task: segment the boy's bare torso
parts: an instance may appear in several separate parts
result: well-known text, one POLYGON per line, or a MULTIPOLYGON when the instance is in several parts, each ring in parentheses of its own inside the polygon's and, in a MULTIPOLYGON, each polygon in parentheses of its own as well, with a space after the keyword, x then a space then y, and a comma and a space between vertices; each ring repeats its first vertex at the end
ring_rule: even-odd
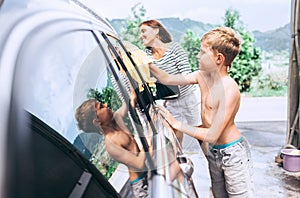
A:
POLYGON ((229 143, 239 138, 241 135, 235 125, 234 120, 236 114, 239 108, 239 99, 240 95, 238 90, 238 88, 234 81, 228 76, 219 77, 218 81, 212 81, 209 76, 202 78, 203 76, 197 80, 200 86, 201 94, 201 111, 202 125, 206 128, 210 128, 213 123, 217 121, 216 119, 221 119, 225 126, 221 132, 220 130, 220 135, 218 139, 215 143, 216 145, 229 143), (234 95, 236 103, 232 104, 236 106, 234 106, 230 115, 226 114, 227 107, 220 103, 227 101, 224 101, 233 99, 227 93, 229 88, 236 91, 235 95, 234 95))
MULTIPOLYGON (((140 151, 140 150, 133 136, 127 132, 126 132, 122 130, 118 130, 106 135, 105 139, 106 147, 108 151, 111 150, 112 146, 114 146, 121 147, 135 155, 138 155, 140 151)), ((129 178, 130 180, 134 180, 144 173, 142 172, 144 171, 136 170, 134 167, 128 166, 128 164, 122 160, 119 160, 122 158, 115 157, 117 161, 126 165, 127 165, 129 173, 129 178)), ((126 155, 125 153, 121 153, 121 155, 126 155)))

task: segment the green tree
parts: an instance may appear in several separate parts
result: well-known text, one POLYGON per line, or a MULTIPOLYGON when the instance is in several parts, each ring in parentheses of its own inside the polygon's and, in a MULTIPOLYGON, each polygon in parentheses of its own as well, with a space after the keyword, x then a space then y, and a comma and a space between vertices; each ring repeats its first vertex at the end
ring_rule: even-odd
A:
POLYGON ((201 46, 200 38, 194 34, 195 33, 190 30, 188 30, 185 34, 181 43, 182 47, 186 50, 191 68, 192 71, 198 70, 199 69, 199 65, 198 60, 196 57, 200 50, 200 44, 201 46))
POLYGON ((144 19, 146 12, 146 10, 141 3, 139 3, 134 6, 131 9, 133 16, 130 17, 126 19, 124 26, 125 28, 124 27, 121 31, 121 35, 123 38, 123 40, 127 41, 137 46, 138 48, 143 49, 144 49, 144 46, 140 39, 139 25, 144 19))
MULTIPOLYGON (((93 98, 102 103, 107 103, 108 107, 114 112, 118 110, 122 105, 122 102, 116 91, 115 91, 113 87, 109 86, 108 86, 104 88, 103 88, 101 93, 96 87, 95 89, 91 88, 89 90, 87 94, 87 98, 93 98)), ((128 115, 127 114, 124 118, 124 121, 126 125, 131 132, 134 132, 133 126, 132 126, 128 115)))
POLYGON ((117 94, 117 92, 112 88, 114 87, 105 87, 101 92, 96 88, 97 89, 90 88, 87 95, 87 98, 94 98, 98 101, 103 103, 107 103, 110 108, 114 111, 115 111, 121 107, 122 103, 122 102, 117 94))
POLYGON ((101 95, 100 91, 96 88, 97 89, 90 88, 87 94, 87 98, 91 99, 95 99, 100 102, 102 101, 101 98, 102 98, 101 95))
POLYGON ((261 53, 259 49, 254 46, 254 38, 251 32, 247 31, 244 26, 240 18, 239 12, 235 10, 227 9, 225 15, 224 22, 224 26, 230 27, 240 34, 242 41, 242 46, 241 50, 239 54, 234 61, 230 70, 229 74, 238 84, 241 92, 245 92, 250 90, 250 88, 253 77, 258 76, 262 69, 261 62, 261 53))

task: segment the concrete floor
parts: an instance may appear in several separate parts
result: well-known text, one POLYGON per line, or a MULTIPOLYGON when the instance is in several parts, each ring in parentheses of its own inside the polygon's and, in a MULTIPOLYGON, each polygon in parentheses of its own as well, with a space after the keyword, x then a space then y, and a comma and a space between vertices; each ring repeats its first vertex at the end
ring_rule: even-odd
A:
MULTIPOLYGON (((253 177, 255 186, 256 197, 295 198, 300 198, 300 172, 295 173, 284 170, 279 164, 275 162, 275 158, 285 144, 286 134, 286 121, 253 121, 251 122, 237 122, 237 125, 241 132, 248 140, 251 146, 252 157, 254 164, 254 173, 253 177)), ((195 186, 200 198, 207 198, 212 197, 210 191, 210 181, 207 162, 196 140, 188 136, 184 136, 183 147, 185 153, 189 155, 194 164, 194 169, 193 178, 195 186)))

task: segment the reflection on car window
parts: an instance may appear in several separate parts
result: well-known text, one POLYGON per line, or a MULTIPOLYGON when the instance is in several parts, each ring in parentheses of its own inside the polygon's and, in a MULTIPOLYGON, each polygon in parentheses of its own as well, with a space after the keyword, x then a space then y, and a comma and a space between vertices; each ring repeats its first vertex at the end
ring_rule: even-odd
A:
MULTIPOLYGON (((77 32, 65 34, 58 37, 48 37, 43 35, 43 30, 34 34, 23 48, 21 57, 19 61, 22 65, 19 75, 22 95, 25 109, 36 116, 56 131, 72 144, 88 159, 92 161, 95 165, 108 178, 111 174, 107 168, 117 166, 117 165, 108 155, 103 144, 103 136, 97 132, 93 133, 85 134, 78 130, 74 115, 76 109, 80 103, 88 98, 95 98, 107 102, 113 110, 120 107, 122 102, 112 85, 111 79, 111 75, 107 68, 108 63, 98 46, 90 32, 77 32)), ((131 123, 128 119, 127 124, 131 123)))
MULTIPOLYGON (((125 73, 121 70, 120 63, 117 59, 116 54, 112 53, 107 44, 102 38, 101 49, 90 32, 73 32, 54 37, 49 36, 42 30, 33 34, 23 48, 21 54, 20 63, 22 63, 22 68, 19 74, 21 87, 20 92, 24 93, 24 106, 26 110, 36 116, 56 131, 72 144, 88 159, 100 170, 102 174, 109 178, 118 164, 107 154, 103 140, 103 135, 96 131, 89 133, 84 133, 78 129, 75 117, 75 110, 82 102, 90 98, 94 98, 99 101, 106 103, 114 111, 120 108, 122 104, 125 100, 124 95, 130 96, 132 87, 125 73), (117 72, 113 76, 112 71, 117 72)), ((135 135, 137 130, 133 124, 131 116, 128 113, 124 118, 124 122, 131 133, 135 135)), ((125 59, 125 51, 121 47, 117 39, 109 38, 115 49, 120 49, 119 53, 125 59)), ((127 59, 126 67, 131 68, 129 61, 127 59)), ((139 81, 135 79, 137 86, 139 81)), ((134 73, 133 68, 130 73, 134 73)))

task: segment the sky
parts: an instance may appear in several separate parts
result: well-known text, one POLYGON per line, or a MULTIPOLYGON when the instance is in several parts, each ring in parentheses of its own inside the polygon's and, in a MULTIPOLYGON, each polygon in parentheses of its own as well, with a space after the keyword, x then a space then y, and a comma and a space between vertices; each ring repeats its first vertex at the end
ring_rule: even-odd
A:
POLYGON ((291 14, 291 0, 80 0, 84 3, 89 6, 103 17, 110 19, 123 19, 132 16, 131 8, 139 2, 146 10, 146 19, 172 17, 178 17, 181 19, 188 18, 206 23, 215 24, 223 24, 225 11, 230 8, 238 11, 241 19, 248 30, 252 31, 256 30, 263 31, 273 30, 283 26, 290 22, 291 14))

